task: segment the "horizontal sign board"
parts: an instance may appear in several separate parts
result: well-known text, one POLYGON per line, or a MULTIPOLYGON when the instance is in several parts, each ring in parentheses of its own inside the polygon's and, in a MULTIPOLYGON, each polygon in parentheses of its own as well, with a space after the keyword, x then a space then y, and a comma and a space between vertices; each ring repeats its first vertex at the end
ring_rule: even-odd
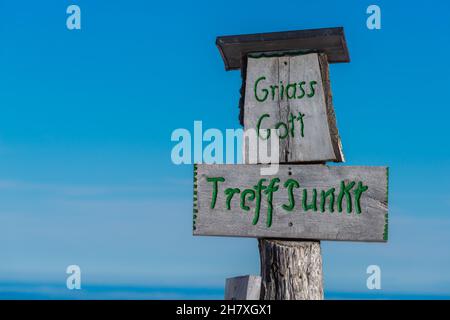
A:
MULTIPOLYGON (((263 129, 279 129, 279 163, 304 162, 322 162, 329 161, 342 162, 344 159, 332 104, 330 85, 328 77, 328 63, 324 54, 310 53, 312 54, 277 56, 273 57, 262 54, 248 57, 245 82, 245 93, 243 119, 245 130, 254 130, 261 139, 268 140, 270 132, 263 129)), ((244 150, 245 159, 249 159, 248 150, 244 150)))
POLYGON ((242 57, 250 53, 257 52, 292 51, 313 52, 320 51, 326 54, 330 63, 336 63, 349 62, 350 59, 343 28, 341 27, 327 28, 264 33, 223 36, 217 37, 216 44, 221 54, 224 61, 226 70, 233 70, 242 68, 242 57))
POLYGON ((259 165, 214 165, 200 164, 194 166, 194 235, 306 239, 386 242, 388 234, 387 202, 388 182, 388 167, 383 167, 307 165, 280 165, 278 173, 270 176, 261 176, 259 165))

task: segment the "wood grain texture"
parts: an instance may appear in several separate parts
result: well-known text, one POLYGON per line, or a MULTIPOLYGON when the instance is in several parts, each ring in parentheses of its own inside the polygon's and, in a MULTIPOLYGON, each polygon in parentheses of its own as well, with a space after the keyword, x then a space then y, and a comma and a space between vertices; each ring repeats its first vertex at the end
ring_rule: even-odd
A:
POLYGON ((337 126, 337 122, 333 105, 332 98, 331 84, 330 80, 328 59, 327 55, 323 54, 318 55, 321 74, 324 91, 325 102, 327 113, 328 128, 330 129, 331 140, 335 156, 336 156, 336 162, 344 162, 345 160, 343 152, 342 145, 337 126))
POLYGON ((328 55, 331 63, 349 62, 350 58, 345 38, 344 30, 341 26, 334 28, 327 28, 289 31, 265 33, 224 36, 217 37, 216 43, 224 62, 226 70, 232 70, 241 68, 242 58, 249 53, 275 51, 314 52, 322 52, 328 55))
POLYGON ((322 274, 322 264, 321 247, 319 241, 302 242, 267 239, 259 239, 259 245, 262 282, 261 289, 261 300, 322 300, 324 296, 322 274))
MULTIPOLYGON (((303 129, 301 129, 299 121, 294 121, 294 135, 288 134, 286 138, 280 139, 279 148, 279 163, 319 162, 331 161, 338 162, 344 161, 341 143, 336 124, 335 113, 333 109, 327 59, 325 55, 313 53, 312 54, 298 55, 264 56, 256 58, 249 56, 246 62, 246 71, 242 73, 245 77, 245 88, 243 106, 240 117, 243 121, 244 129, 257 129, 262 115, 269 115, 260 122, 260 129, 266 129, 275 128, 278 123, 290 124, 289 118, 291 115, 296 116, 300 113, 304 114, 303 129), (291 84, 297 84, 306 80, 306 92, 310 81, 317 81, 314 97, 305 96, 300 99, 289 99, 278 96, 271 100, 271 92, 265 101, 258 101, 255 95, 255 84, 263 75, 265 79, 258 82, 258 91, 266 88, 270 91, 270 85, 291 84)), ((244 159, 249 159, 248 150, 244 150, 244 159)), ((284 127, 280 127, 281 135, 285 131, 284 127)), ((297 92, 301 89, 297 88, 297 92)))
POLYGON ((226 279, 225 292, 225 300, 260 300, 261 282, 261 277, 256 275, 245 275, 247 276, 242 276, 230 278, 226 279))
POLYGON ((280 165, 278 174, 271 176, 260 176, 260 165, 195 165, 194 186, 194 235, 303 239, 387 242, 387 167, 357 167, 314 165, 280 165), (271 180, 279 177, 278 191, 273 193, 272 205, 273 209, 271 223, 269 227, 268 197, 262 191, 259 217, 255 224, 256 200, 252 201, 247 197, 245 203, 248 207, 248 212, 242 209, 240 199, 245 189, 253 189, 261 178, 267 179, 262 183, 266 188, 271 180), (291 203, 288 190, 284 184, 289 178, 298 181, 299 188, 293 188, 293 197, 295 204, 290 212, 283 207, 291 203), (225 181, 218 183, 216 203, 212 209, 213 183, 206 180, 212 177, 222 177, 225 181), (356 213, 356 191, 358 183, 369 188, 360 195, 360 213, 356 213), (348 186, 351 182, 355 183, 348 193, 350 197, 349 202, 344 192, 340 202, 339 197, 341 185, 348 186), (229 209, 227 209, 227 197, 224 191, 229 188, 233 189, 238 188, 240 193, 236 193, 229 202, 229 209), (321 192, 330 190, 335 187, 333 206, 331 196, 324 198, 322 213, 321 192), (312 204, 314 188, 317 192, 316 209, 304 210, 303 199, 308 206, 312 204), (342 212, 338 211, 338 202, 342 203, 342 212), (351 203, 351 210, 346 206, 351 203), (302 193, 306 191, 306 199, 302 193))

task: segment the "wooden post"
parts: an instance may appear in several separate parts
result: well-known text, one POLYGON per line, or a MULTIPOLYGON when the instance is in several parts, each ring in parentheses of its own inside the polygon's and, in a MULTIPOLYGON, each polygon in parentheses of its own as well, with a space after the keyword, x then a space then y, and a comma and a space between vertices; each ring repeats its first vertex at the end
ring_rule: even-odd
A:
POLYGON ((262 279, 260 300, 322 300, 324 296, 322 270, 322 261, 320 241, 291 241, 268 239, 258 239, 261 264, 261 275, 262 279))

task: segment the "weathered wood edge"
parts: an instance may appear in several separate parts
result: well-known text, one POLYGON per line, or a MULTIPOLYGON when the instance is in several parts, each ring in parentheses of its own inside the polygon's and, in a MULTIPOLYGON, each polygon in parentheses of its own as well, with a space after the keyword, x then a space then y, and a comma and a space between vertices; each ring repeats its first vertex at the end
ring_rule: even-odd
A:
POLYGON ((275 51, 255 52, 251 52, 247 54, 247 58, 248 57, 255 59, 265 58, 278 57, 278 58, 285 57, 291 57, 309 54, 314 53, 318 54, 322 52, 318 50, 287 50, 283 51, 275 51))
POLYGON ((242 59, 241 68, 241 86, 240 90, 239 109, 239 123, 240 123, 242 127, 244 127, 245 99, 246 84, 247 68, 247 64, 248 58, 247 56, 240 58, 242 59))
POLYGON ((225 284, 225 289, 224 300, 260 300, 261 284, 262 280, 261 276, 257 275, 244 275, 242 276, 238 276, 226 279, 225 284))
POLYGON ((299 50, 311 52, 313 51, 329 53, 330 59, 330 63, 336 63, 349 62, 350 59, 344 31, 344 27, 327 28, 298 30, 278 32, 219 36, 216 39, 216 45, 224 62, 225 68, 228 71, 242 68, 242 62, 241 57, 246 55, 251 52, 284 51, 292 51, 299 50))
POLYGON ((341 140, 339 134, 337 126, 337 122, 333 104, 332 99, 331 82, 330 84, 329 67, 327 55, 323 53, 318 54, 319 63, 323 85, 324 91, 325 103, 327 111, 327 117, 330 135, 331 135, 331 140, 336 159, 331 161, 338 162, 345 162, 345 158, 343 153, 341 140))
POLYGON ((194 164, 193 177, 193 231, 197 230, 196 229, 196 221, 198 210, 198 198, 197 185, 198 187, 197 178, 197 164, 194 164))
MULTIPOLYGON (((387 210, 385 216, 385 224, 383 238, 387 243, 388 240, 388 222, 389 218, 388 216, 389 210, 387 210)), ((388 203, 389 185, 389 167, 386 167, 386 207, 388 207, 388 203)))

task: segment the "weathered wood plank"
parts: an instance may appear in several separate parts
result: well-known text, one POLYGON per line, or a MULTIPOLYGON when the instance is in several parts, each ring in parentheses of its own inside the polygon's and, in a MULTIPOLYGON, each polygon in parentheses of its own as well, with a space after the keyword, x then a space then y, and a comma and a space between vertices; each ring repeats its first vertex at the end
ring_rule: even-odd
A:
MULTIPOLYGON (((279 152, 279 163, 344 161, 341 144, 338 132, 332 101, 327 59, 325 55, 313 53, 302 55, 289 55, 269 57, 248 57, 246 73, 243 120, 245 130, 254 129, 264 140, 268 134, 262 129, 280 129, 279 152)), ((244 152, 244 159, 250 159, 247 148, 244 152)))
POLYGON ((230 278, 226 279, 225 292, 225 300, 260 300, 261 281, 261 277, 254 275, 245 275, 247 276, 242 276, 230 278))
POLYGON ((281 165, 277 174, 272 176, 261 176, 259 165, 194 165, 194 235, 226 236, 270 238, 363 241, 387 242, 387 167, 356 167, 313 165, 281 165))
POLYGON ((324 295, 322 275, 322 258, 320 241, 284 241, 272 239, 259 239, 259 250, 261 258, 261 273, 262 279, 260 300, 323 300, 324 295))
POLYGON ((340 138, 338 130, 337 125, 334 108, 332 100, 331 84, 330 80, 329 71, 328 57, 324 54, 319 54, 318 56, 324 92, 325 102, 327 113, 328 126, 330 132, 331 140, 333 147, 334 153, 336 157, 336 162, 341 162, 345 161, 340 138))
POLYGON ((349 53, 347 47, 343 27, 337 27, 335 28, 327 28, 304 30, 265 33, 223 36, 217 37, 216 44, 223 58, 226 70, 240 69, 242 62, 242 57, 244 57, 249 53, 261 52, 278 51, 322 52, 328 55, 330 63, 346 62, 350 61, 349 53))

